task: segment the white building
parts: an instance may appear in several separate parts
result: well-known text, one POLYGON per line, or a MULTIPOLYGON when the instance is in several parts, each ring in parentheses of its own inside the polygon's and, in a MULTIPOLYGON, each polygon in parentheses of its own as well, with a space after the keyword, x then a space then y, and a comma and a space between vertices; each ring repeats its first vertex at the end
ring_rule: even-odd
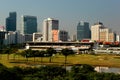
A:
POLYGON ((116 37, 116 41, 120 42, 120 35, 117 34, 116 37))
POLYGON ((114 42, 116 40, 116 36, 114 32, 110 29, 106 27, 105 28, 103 24, 99 22, 100 23, 97 23, 92 26, 91 27, 91 39, 92 41, 96 41, 109 42, 114 42))
POLYGON ((100 28, 103 28, 104 27, 102 23, 98 22, 100 23, 97 23, 92 26, 91 27, 91 40, 96 41, 100 40, 100 28))
POLYGON ((52 18, 47 18, 49 19, 45 19, 43 23, 43 41, 45 42, 49 42, 47 41, 51 42, 55 42, 59 41, 59 21, 52 18))
POLYGON ((42 33, 33 33, 33 42, 41 42, 43 40, 43 36, 42 33))

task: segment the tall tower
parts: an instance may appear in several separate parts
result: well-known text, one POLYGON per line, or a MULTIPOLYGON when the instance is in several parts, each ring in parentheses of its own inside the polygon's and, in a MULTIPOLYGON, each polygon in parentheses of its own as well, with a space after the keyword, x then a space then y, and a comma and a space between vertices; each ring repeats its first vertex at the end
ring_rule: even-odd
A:
POLYGON ((103 28, 104 28, 104 27, 103 23, 99 22, 97 23, 96 23, 92 26, 91 27, 91 40, 98 41, 100 41, 100 29, 103 28))
POLYGON ((77 28, 77 40, 88 39, 90 39, 90 35, 91 35, 90 31, 89 24, 88 22, 84 22, 82 21, 78 23, 77 28))
POLYGON ((100 22, 97 23, 96 23, 92 26, 91 27, 91 36, 92 36, 91 40, 101 42, 114 42, 116 40, 115 36, 116 38, 116 34, 110 29, 106 27, 100 22))
POLYGON ((25 15, 27 16, 22 16, 22 33, 25 34, 34 34, 32 33, 37 32, 37 17, 35 16, 29 16, 25 15))
POLYGON ((49 19, 45 19, 43 23, 43 41, 46 41, 55 42, 59 41, 59 21, 52 18, 47 18, 49 19))
POLYGON ((17 23, 16 19, 17 21, 16 16, 17 16, 16 12, 10 12, 9 15, 10 16, 6 18, 6 31, 16 31, 16 21, 17 23))

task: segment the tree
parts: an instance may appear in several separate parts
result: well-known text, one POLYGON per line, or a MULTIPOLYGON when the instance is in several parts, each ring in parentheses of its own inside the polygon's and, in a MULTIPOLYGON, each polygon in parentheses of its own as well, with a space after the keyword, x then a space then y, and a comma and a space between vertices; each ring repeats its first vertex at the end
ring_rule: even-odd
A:
POLYGON ((12 52, 13 49, 11 48, 6 48, 5 50, 4 48, 3 54, 7 54, 7 60, 9 60, 9 56, 12 52))
POLYGON ((15 59, 16 54, 18 54, 18 48, 12 48, 12 51, 11 51, 14 55, 13 56, 14 61, 15 59))
POLYGON ((50 57, 49 61, 51 64, 52 55, 55 54, 56 54, 56 50, 54 50, 54 49, 50 47, 50 48, 47 49, 46 52, 49 56, 50 57))
POLYGON ((30 49, 24 51, 20 54, 27 59, 27 62, 29 57, 33 57, 33 51, 30 49))
MULTIPOLYGON (((94 73, 95 72, 94 67, 91 66, 86 64, 80 64, 80 65, 76 65, 76 66, 74 66, 71 68, 71 73, 72 75, 71 76, 74 78, 74 80, 94 80, 90 78, 93 78, 93 74, 92 75, 89 74, 94 73), (91 76, 92 76, 92 77, 91 76), (89 78, 88 77, 89 77, 89 78), (88 79, 87 78, 88 78, 88 79)), ((96 80, 96 79, 95 79, 96 80)))
POLYGON ((74 53, 74 51, 70 49, 66 48, 64 50, 63 48, 61 52, 65 57, 65 66, 66 68, 67 56, 69 55, 73 55, 74 53))
POLYGON ((72 73, 81 73, 85 74, 88 73, 95 72, 94 67, 91 66, 87 64, 81 64, 77 66, 73 66, 71 69, 72 73))
POLYGON ((47 52, 43 50, 39 52, 39 57, 41 57, 41 64, 43 62, 43 58, 46 53, 47 52))
POLYGON ((10 70, 10 69, 6 67, 1 64, 0 65, 0 80, 22 80, 21 76, 20 76, 14 72, 10 70))
POLYGON ((3 50, 0 50, 0 59, 2 59, 3 50))
POLYGON ((36 51, 32 51, 32 55, 34 56, 31 57, 34 57, 34 63, 35 61, 35 57, 39 57, 36 55, 40 53, 39 52, 37 49, 36 51))
MULTIPOLYGON (((57 66, 52 66, 54 65, 50 66, 43 66, 39 68, 40 69, 36 71, 39 71, 34 74, 33 73, 33 77, 37 77, 42 78, 39 80, 52 80, 57 77, 60 76, 61 77, 65 77, 66 70, 64 68, 57 66)), ((60 78, 59 80, 61 80, 60 78)))

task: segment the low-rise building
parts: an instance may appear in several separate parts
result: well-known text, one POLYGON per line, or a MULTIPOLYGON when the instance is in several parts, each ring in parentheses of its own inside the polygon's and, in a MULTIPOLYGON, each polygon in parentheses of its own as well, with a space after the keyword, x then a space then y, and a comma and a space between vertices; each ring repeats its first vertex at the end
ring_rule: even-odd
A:
POLYGON ((39 42, 43 41, 43 37, 42 33, 40 33, 36 32, 38 33, 33 33, 33 42, 39 42))

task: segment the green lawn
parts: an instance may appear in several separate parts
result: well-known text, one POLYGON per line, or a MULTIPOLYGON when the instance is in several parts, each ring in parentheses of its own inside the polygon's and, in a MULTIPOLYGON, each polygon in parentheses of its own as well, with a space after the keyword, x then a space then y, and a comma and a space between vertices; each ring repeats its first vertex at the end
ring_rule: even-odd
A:
MULTIPOLYGON (((74 55, 68 56, 67 61, 67 65, 82 64, 89 64, 95 66, 103 66, 116 67, 120 67, 120 56, 112 55, 103 54, 101 55, 94 55, 83 54, 79 55, 74 55)), ((27 62, 27 59, 18 55, 17 54, 15 60, 12 53, 10 56, 10 57, 9 61, 7 58, 7 54, 2 54, 2 58, 0 54, 0 63, 1 63, 6 66, 9 67, 19 66, 22 67, 28 67, 30 65, 45 64, 45 65, 49 64, 50 66, 50 64, 54 65, 52 64, 57 65, 64 65, 64 56, 62 55, 57 55, 53 57, 52 56, 52 61, 53 62, 49 63, 49 57, 47 57, 43 58, 42 64, 41 62, 41 58, 35 58, 35 62, 34 63, 34 58, 29 58, 27 62)))

